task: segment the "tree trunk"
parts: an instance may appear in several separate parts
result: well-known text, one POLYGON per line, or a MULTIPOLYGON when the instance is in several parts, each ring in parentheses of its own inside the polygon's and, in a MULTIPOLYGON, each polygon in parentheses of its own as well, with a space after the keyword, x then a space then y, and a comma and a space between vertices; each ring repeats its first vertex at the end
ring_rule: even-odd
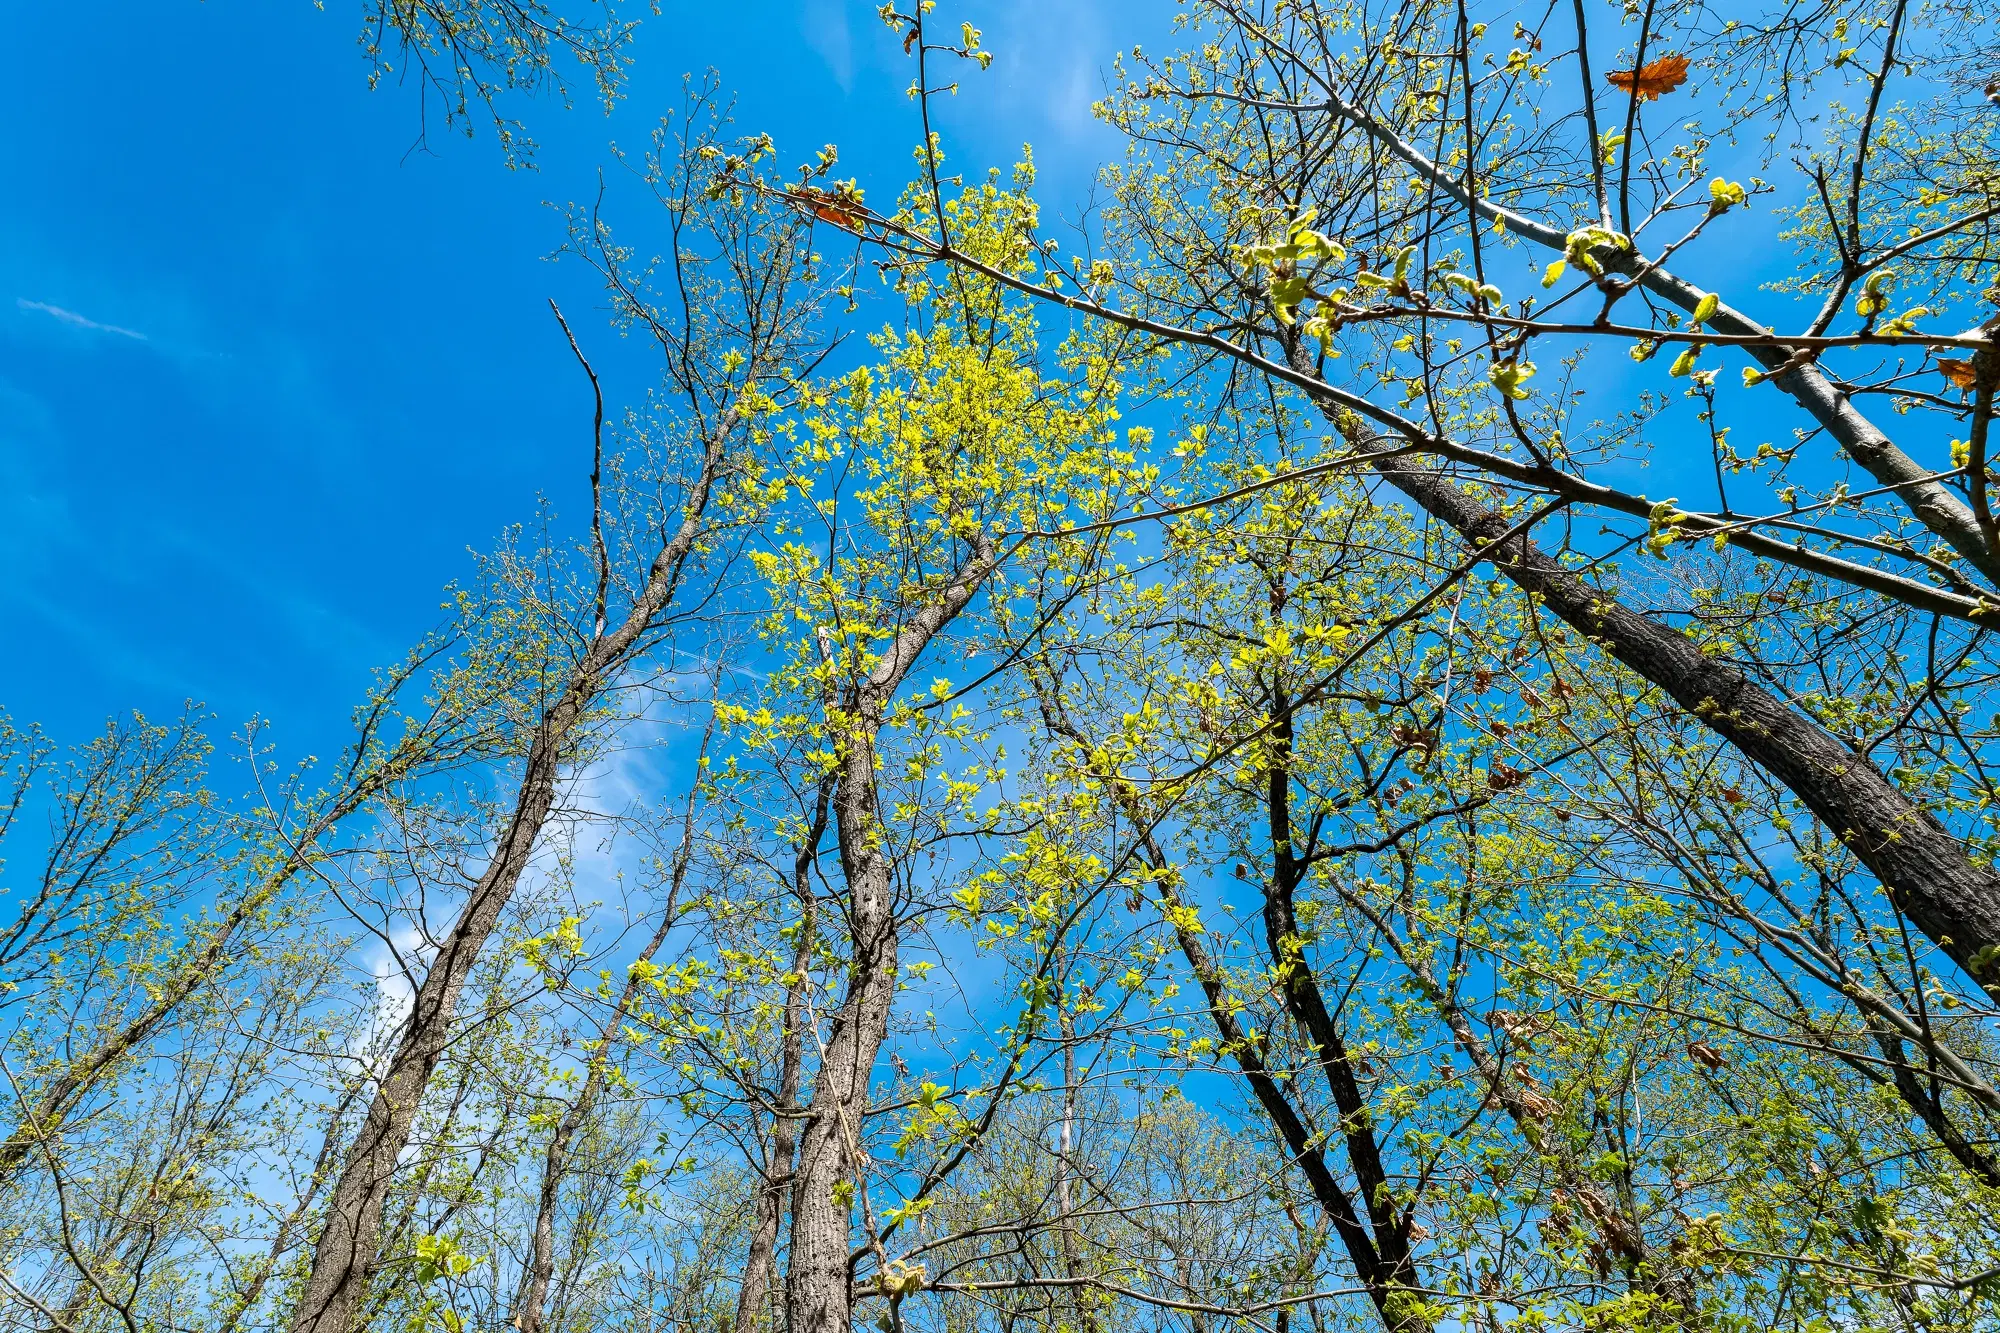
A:
POLYGON ((1340 896, 1369 919, 1452 1033, 1488 1091, 1526 1139, 1550 1163, 1564 1190, 1576 1199, 1609 1253, 1617 1258, 1634 1285, 1658 1295, 1675 1308, 1678 1325, 1699 1322, 1699 1297, 1689 1272, 1653 1250, 1638 1223, 1600 1183, 1589 1176, 1564 1139, 1560 1128, 1545 1133, 1545 1118, 1518 1089, 1507 1084, 1501 1064, 1471 1024, 1457 1000, 1433 974, 1421 948, 1410 949, 1385 918, 1344 887, 1340 896))
POLYGON ((637 960, 610 1018, 600 1028, 584 1085, 560 1119, 547 1147, 529 1258, 508 1324, 520 1333, 541 1333, 549 1287, 554 1271, 554 1234, 555 1216, 574 1138, 595 1108, 606 1084, 609 1054, 644 984, 636 964, 650 963, 677 921, 676 906, 686 867, 684 843, 682 860, 677 864, 663 920, 637 960))
MULTIPOLYGON (((2000 874, 1973 861, 1962 842, 1848 745, 1722 656, 1708 653, 1688 635, 1632 611, 1606 591, 1593 587, 1537 546, 1528 534, 1510 535, 1514 522, 1476 499, 1440 470, 1406 455, 1376 460, 1375 471, 1427 514, 1448 526, 1557 617, 1674 699, 1678 704, 1791 790, 1888 890, 1893 904, 1975 980, 1993 977, 2000 952, 2000 874)), ((1303 347, 1294 344, 1293 367, 1311 372, 1303 347)), ((1339 426, 1344 415, 1322 398, 1321 412, 1339 426)))
MULTIPOLYGON (((1417 1272, 1405 1248, 1400 1258, 1385 1255, 1329 1164, 1323 1146, 1330 1136, 1314 1129, 1292 1103, 1279 1074, 1274 1074, 1265 1061, 1267 1046, 1263 1036, 1246 1030, 1238 1016, 1240 1009, 1175 887, 1176 869, 1151 831, 1153 823, 1130 785, 1115 769, 1093 768, 1094 776, 1103 782, 1137 833, 1163 917, 1173 930, 1183 956, 1201 988, 1222 1046, 1243 1074, 1268 1121, 1304 1177, 1317 1205, 1339 1238, 1359 1279, 1389 1333, 1430 1333, 1432 1327, 1398 1292, 1415 1284, 1417 1272)), ((1042 716, 1051 731, 1075 743, 1087 758, 1093 751, 1088 739, 1064 716, 1053 686, 1042 692, 1042 716)))
MULTIPOLYGON (((1411 1215, 1396 1208, 1391 1181, 1373 1127, 1372 1110, 1362 1092, 1352 1058, 1311 967, 1303 955, 1295 909, 1296 888, 1311 867, 1297 855, 1292 828, 1289 769, 1294 738, 1293 703, 1281 681, 1272 680, 1269 724, 1273 741, 1272 762, 1266 773, 1266 813, 1274 866, 1263 887, 1263 914, 1268 955, 1288 1014, 1310 1041, 1338 1113, 1349 1162, 1367 1212, 1385 1281, 1396 1286, 1417 1286, 1418 1276, 1410 1244, 1411 1215)), ((1282 610, 1282 594, 1273 591, 1273 616, 1282 610)))
POLYGON ((715 424, 680 523, 654 560, 647 584, 621 624, 593 638, 561 695, 545 712, 531 742, 515 805, 492 858, 444 940, 416 995, 412 1010, 357 1138, 344 1161, 315 1250, 312 1269, 292 1315, 291 1333, 351 1333, 359 1300, 376 1265, 384 1204, 398 1160, 406 1147, 426 1087, 447 1042, 464 982, 517 887, 553 805, 557 778, 580 723, 603 692, 620 662, 675 596, 688 557, 702 531, 707 502, 723 466, 725 446, 738 418, 732 409, 715 424))
POLYGON ((1097 1333, 1097 1321, 1090 1305, 1090 1294, 1083 1284, 1084 1272, 1079 1251, 1079 1239, 1073 1216, 1075 1205, 1073 1194, 1074 1157, 1077 1149, 1077 1106, 1078 1090, 1074 1043, 1074 1018, 1067 1004, 1059 1006, 1060 1035, 1063 1042, 1064 1093, 1057 1162, 1057 1198, 1060 1220, 1060 1239, 1066 1277, 1076 1284, 1071 1291, 1071 1326, 1080 1333, 1097 1333))
POLYGON ((855 1166, 849 1145, 861 1142, 870 1075, 884 1039, 897 983, 899 925, 893 898, 893 866, 886 853, 875 785, 876 741, 889 701, 930 639, 962 610, 999 561, 990 538, 982 532, 974 539, 974 552, 936 602, 920 609, 891 643, 871 675, 856 686, 829 722, 840 756, 831 808, 847 894, 851 956, 846 989, 835 1015, 806 1114, 793 1190, 786 1300, 789 1333, 849 1333, 852 1313, 849 1265, 855 1166))
POLYGON ((810 879, 829 818, 830 784, 823 781, 819 788, 814 821, 795 859, 795 891, 802 906, 786 997, 780 1051, 780 1083, 776 1107, 738 1300, 734 1333, 760 1333, 775 1280, 776 1245, 794 1167, 807 1014, 807 971, 810 966, 816 921, 817 896, 810 879))

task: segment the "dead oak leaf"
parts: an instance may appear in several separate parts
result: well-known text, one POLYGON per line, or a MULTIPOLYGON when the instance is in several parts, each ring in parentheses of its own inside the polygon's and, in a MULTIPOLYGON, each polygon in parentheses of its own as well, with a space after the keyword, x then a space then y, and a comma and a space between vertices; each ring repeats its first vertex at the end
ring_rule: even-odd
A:
POLYGON ((1711 1070, 1718 1069, 1726 1065, 1727 1059, 1723 1054, 1705 1042, 1697 1041, 1688 1044, 1687 1050, 1690 1057, 1711 1070))
POLYGON ((1605 76, 1610 84, 1642 101, 1654 100, 1678 88, 1688 78, 1689 60, 1685 55, 1669 55, 1646 63, 1633 70, 1613 70, 1605 76))
POLYGON ((1967 391, 1975 386, 1977 376, 1973 363, 1969 360, 1962 360, 1939 358, 1937 365, 1939 372, 1956 388, 1967 391))

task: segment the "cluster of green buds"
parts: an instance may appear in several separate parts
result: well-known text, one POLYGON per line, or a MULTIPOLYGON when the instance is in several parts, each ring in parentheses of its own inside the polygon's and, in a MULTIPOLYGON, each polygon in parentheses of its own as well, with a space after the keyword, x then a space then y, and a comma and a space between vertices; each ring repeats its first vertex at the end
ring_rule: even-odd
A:
POLYGON ((1300 262, 1309 264, 1323 260, 1338 263, 1346 260, 1346 251, 1338 242, 1313 229, 1311 224, 1317 217, 1317 208, 1309 208, 1287 222, 1283 241, 1246 246, 1242 251, 1244 260, 1253 271, 1269 270, 1273 275, 1269 283, 1269 294, 1278 320, 1288 325, 1295 321, 1298 309, 1304 302, 1317 296, 1308 279, 1297 272, 1300 262))
POLYGON ((1531 362, 1522 362, 1510 358, 1496 363, 1488 369, 1488 380, 1507 398, 1518 401, 1528 398, 1531 392, 1524 383, 1536 374, 1536 366, 1531 362))
MULTIPOLYGON (((1701 297, 1690 317, 1690 328, 1699 328, 1715 315, 1719 307, 1719 296, 1711 291, 1701 297)), ((1702 350, 1702 344, 1689 344, 1678 356, 1670 368, 1670 374, 1675 377, 1686 376, 1693 371, 1702 350)))
POLYGON ((1892 270, 1880 269, 1868 275, 1856 303, 1856 313, 1865 321, 1871 321, 1887 308, 1889 291, 1895 281, 1892 270))
POLYGON ((1605 272, 1597 255, 1598 251, 1607 249, 1623 253, 1630 253, 1635 247, 1630 237, 1600 225, 1591 225, 1573 231, 1566 237, 1564 257, 1548 265, 1543 274, 1542 284, 1545 288, 1555 286, 1570 264, 1575 264, 1596 278, 1601 278, 1605 272))
POLYGON ((1640 544, 1642 549, 1662 560, 1666 559, 1668 548, 1684 535, 1679 527, 1686 522, 1687 516, 1676 509, 1676 501, 1670 498, 1651 505, 1649 512, 1649 534, 1640 544))
POLYGON ((1499 307, 1505 299, 1500 289, 1492 283, 1481 283, 1473 276, 1449 270, 1441 275, 1441 280, 1450 287, 1470 294, 1486 302, 1489 306, 1499 307))
POLYGON ((1908 310, 1884 324, 1878 331, 1883 336, 1908 336, 1916 333, 1916 321, 1933 313, 1928 306, 1917 306, 1908 310))
POLYGON ((1412 294, 1408 278, 1410 267, 1416 252, 1416 246, 1406 246, 1397 252, 1390 273, 1386 274, 1365 270, 1356 275, 1356 284, 1365 289, 1386 291, 1393 295, 1407 297, 1412 294))

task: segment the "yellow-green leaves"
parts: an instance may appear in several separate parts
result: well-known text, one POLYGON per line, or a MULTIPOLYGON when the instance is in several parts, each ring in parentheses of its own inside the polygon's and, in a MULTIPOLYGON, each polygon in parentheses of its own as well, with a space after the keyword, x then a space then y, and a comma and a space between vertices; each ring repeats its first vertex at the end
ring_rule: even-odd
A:
POLYGON ((1670 498, 1651 505, 1649 511, 1649 534, 1641 543, 1641 548, 1656 557, 1664 560, 1672 543, 1683 536, 1679 529, 1688 517, 1676 509, 1676 500, 1670 498))
POLYGON ((1893 272, 1886 270, 1877 270, 1869 275, 1856 302, 1856 313, 1865 320, 1871 320, 1887 308, 1889 291, 1894 282, 1893 272))
POLYGON ((1286 223, 1285 239, 1281 242, 1248 246, 1243 249, 1244 260, 1254 272, 1268 270, 1272 273, 1268 291, 1276 317, 1287 326, 1294 323, 1300 306, 1309 300, 1318 299, 1309 279, 1298 272, 1299 265, 1311 265, 1322 260, 1341 262, 1346 258, 1345 249, 1336 241, 1312 229, 1317 210, 1309 207, 1286 223))
POLYGON ((1304 261, 1330 260, 1335 263, 1345 261, 1346 251, 1340 243, 1312 229, 1310 225, 1317 215, 1316 208, 1308 208, 1287 223, 1284 240, 1278 243, 1247 246, 1243 252, 1245 261, 1254 269, 1276 268, 1304 261))
POLYGON ((1701 352, 1701 344, 1690 344, 1680 353, 1670 367, 1670 376, 1683 377, 1693 371, 1701 352))
POLYGON ((1604 271, 1600 256, 1601 252, 1629 253, 1635 248, 1631 239, 1623 234, 1599 225, 1590 225, 1571 232, 1566 238, 1565 259, 1596 276, 1602 276, 1604 271))
POLYGON ((1711 214, 1719 214, 1734 206, 1743 204, 1747 199, 1747 192, 1741 184, 1728 181, 1720 177, 1714 177, 1709 184, 1711 214))
POLYGON ((463 1251, 455 1240, 447 1236, 425 1235, 415 1241, 416 1278, 421 1283, 428 1284, 446 1276, 457 1277, 469 1272, 476 1262, 475 1257, 463 1251))
POLYGON ((1719 307, 1719 296, 1715 293, 1711 292, 1702 296, 1691 315, 1691 325, 1698 327, 1713 317, 1719 307))
POLYGON ((1546 266, 1541 279, 1541 285, 1545 288, 1552 288, 1560 279, 1566 271, 1568 266, 1566 259, 1557 259, 1546 266))
POLYGON ((1297 308, 1313 295, 1309 282, 1304 277, 1275 277, 1269 284, 1269 294, 1275 315, 1283 323, 1290 326, 1295 320, 1297 308))
POLYGON ((982 70, 989 69, 994 58, 992 53, 981 47, 981 31, 966 21, 961 26, 962 45, 960 49, 960 53, 976 62, 982 70))
MULTIPOLYGON (((951 1089, 923 1079, 917 1089, 915 1110, 895 1144, 896 1155, 901 1158, 914 1146, 942 1138, 955 1142, 972 1127, 953 1100, 951 1089)), ((919 1205, 908 1215, 913 1216, 927 1205, 919 1205)))
POLYGON ((1480 283, 1475 276, 1453 271, 1442 274, 1442 281, 1453 288, 1473 295, 1492 306, 1498 306, 1504 302, 1503 292, 1493 283, 1480 283))
POLYGON ((1526 387, 1525 382, 1536 374, 1535 363, 1508 360, 1494 364, 1488 371, 1488 381, 1506 397, 1517 401, 1526 399, 1532 391, 1526 387))
POLYGON ((1916 333, 1916 321, 1933 313, 1927 306, 1917 306, 1906 311, 1881 326, 1877 332, 1886 336, 1908 336, 1916 333))

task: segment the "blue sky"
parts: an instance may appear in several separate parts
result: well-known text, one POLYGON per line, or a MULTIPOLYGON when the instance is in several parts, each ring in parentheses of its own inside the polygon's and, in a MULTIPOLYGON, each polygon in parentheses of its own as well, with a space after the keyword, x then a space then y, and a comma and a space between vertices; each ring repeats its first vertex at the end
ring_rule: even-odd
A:
MULTIPOLYGON (((531 519, 538 494, 575 516, 584 496, 590 401, 545 303, 558 298, 605 376, 612 407, 638 401, 655 377, 642 349, 613 339, 583 268, 545 261, 563 237, 554 203, 590 196, 614 141, 638 148, 690 73, 713 68, 738 98, 738 125, 773 133, 789 163, 831 140, 878 200, 908 178, 918 130, 907 90, 913 71, 870 0, 752 0, 734 5, 627 2, 641 21, 627 98, 608 119, 584 91, 570 110, 548 100, 514 106, 540 142, 537 171, 509 171, 485 128, 472 141, 433 129, 428 151, 410 151, 421 124, 414 90, 368 87, 353 0, 74 0, 12 13, 18 60, 0 89, 0 206, 0 644, 0 707, 75 741, 129 707, 162 714, 197 699, 231 725, 255 713, 271 720, 286 753, 337 749, 373 667, 393 660, 439 617, 440 593, 507 524, 531 519)), ((1010 163, 1033 142, 1046 205, 1074 213, 1096 166, 1121 148, 1088 111, 1117 49, 1168 44, 1166 0, 952 0, 942 17, 976 22, 997 62, 940 107, 948 154, 963 168, 1010 163)), ((1784 266, 1783 246, 1745 245, 1732 231, 1701 255, 1701 277, 1747 295, 1756 269, 1784 266)), ((1708 452, 1683 431, 1670 434, 1658 468, 1625 479, 1652 494, 1692 494, 1708 452)), ((1622 405, 1637 371, 1618 356, 1594 363, 1590 384, 1622 405)), ((1797 416, 1774 401, 1754 403, 1737 444, 1748 447, 1797 416)), ((621 239, 647 249, 646 212, 626 205, 610 214, 621 239)), ((1769 234, 1747 211, 1729 227, 1769 234)))
MULTIPOLYGON (((850 171, 887 189, 906 177, 916 132, 904 59, 868 0, 757 0, 730 7, 665 0, 658 18, 643 12, 628 99, 608 120, 586 96, 567 112, 550 100, 516 107, 541 144, 536 172, 506 170, 493 138, 431 133, 430 152, 409 152, 420 124, 414 91, 366 86, 357 3, 301 0, 82 0, 10 13, 16 57, 0 97, 0 354, 0 644, 0 707, 77 741, 126 708, 165 713, 198 699, 230 725, 254 713, 273 720, 285 750, 337 748, 372 667, 391 660, 438 617, 439 593, 505 525, 531 517, 538 493, 576 510, 588 448, 588 396, 544 304, 553 295, 605 360, 612 403, 635 401, 652 379, 643 358, 613 352, 585 272, 543 259, 562 239, 552 202, 588 196, 613 140, 637 147, 689 72, 713 67, 739 98, 738 124, 774 133, 789 161, 832 139, 850 171)), ((1170 6, 1046 0, 962 5, 998 58, 945 113, 949 148, 962 164, 1011 163, 1024 139, 1034 142, 1050 202, 1075 201, 1113 143, 1088 114, 1116 48, 1159 33, 1170 6)), ((612 218, 643 245, 646 217, 612 218)))

